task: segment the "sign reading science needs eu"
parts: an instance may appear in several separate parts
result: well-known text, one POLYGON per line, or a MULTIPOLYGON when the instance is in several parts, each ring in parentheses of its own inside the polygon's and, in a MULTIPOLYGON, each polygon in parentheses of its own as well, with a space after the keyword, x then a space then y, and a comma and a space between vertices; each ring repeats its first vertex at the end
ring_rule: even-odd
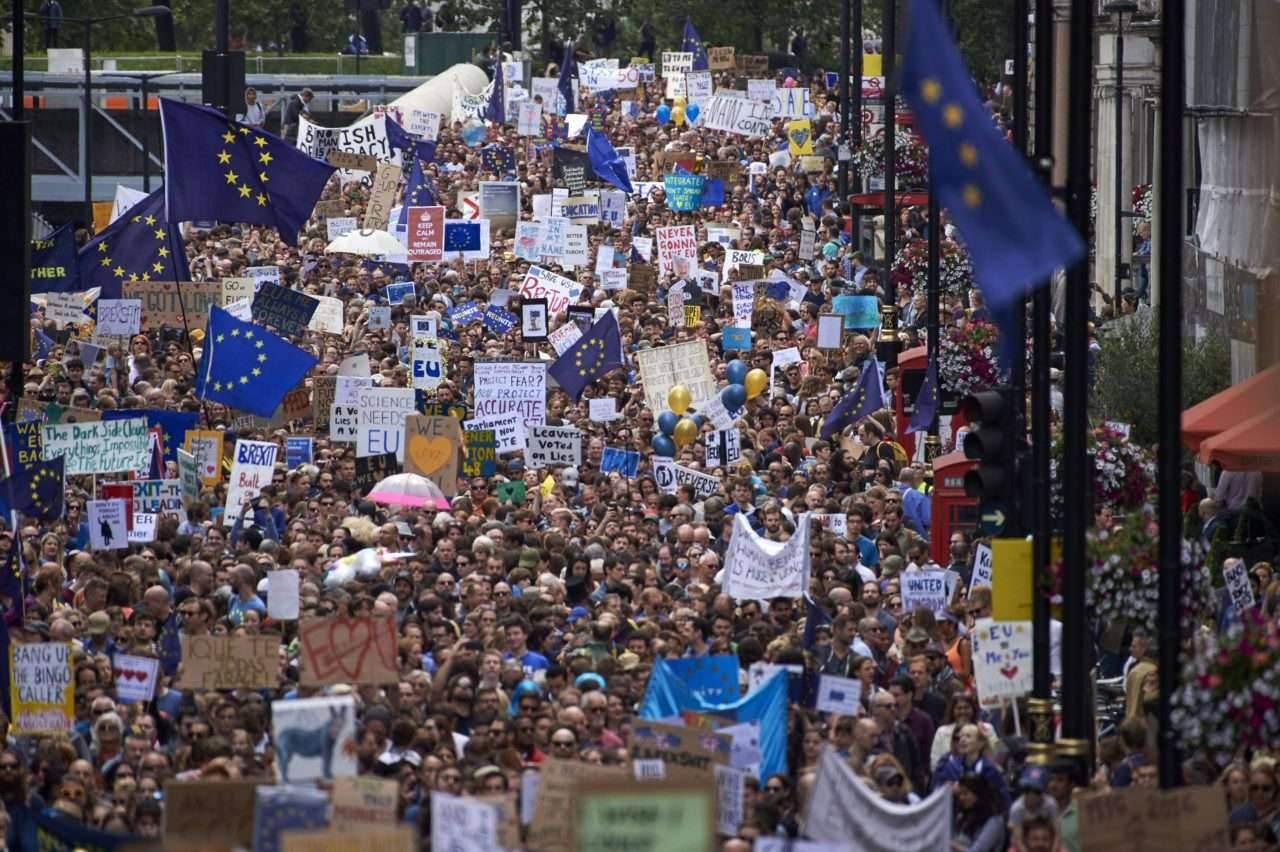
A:
POLYGON ((45 425, 43 431, 43 459, 49 461, 61 456, 64 460, 66 476, 113 473, 147 469, 150 434, 145 418, 130 418, 117 420, 45 425))

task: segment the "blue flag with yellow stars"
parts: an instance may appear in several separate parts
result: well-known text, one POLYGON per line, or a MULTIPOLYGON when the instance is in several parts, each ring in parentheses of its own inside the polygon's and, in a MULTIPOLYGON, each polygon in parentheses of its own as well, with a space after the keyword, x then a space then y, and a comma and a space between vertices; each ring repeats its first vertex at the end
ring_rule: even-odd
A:
POLYGON ((190 278, 184 246, 178 226, 165 217, 164 189, 152 193, 132 207, 82 247, 78 254, 80 290, 101 287, 100 298, 121 298, 124 281, 186 281, 190 278))
POLYGON ((79 284, 79 269, 73 224, 68 222, 45 237, 31 240, 31 259, 30 292, 34 294, 56 292, 62 293, 77 292, 83 289, 79 284))
POLYGON ((989 110, 984 108, 950 33, 939 14, 937 0, 912 2, 912 21, 902 68, 902 93, 929 148, 930 179, 943 206, 947 207, 971 255, 975 277, 1001 333, 1001 362, 1007 366, 1011 352, 1020 358, 1023 344, 1013 333, 1017 300, 1045 282, 1057 268, 1071 266, 1084 255, 1085 245, 1075 230, 1056 209, 1040 181, 1036 179, 1021 152, 1010 146, 994 127, 989 110))
POLYGON ((611 310, 606 312, 582 337, 565 351, 547 371, 574 400, 579 399, 587 386, 605 373, 625 365, 622 354, 620 329, 616 318, 611 310))
POLYGON ((693 60, 692 71, 709 70, 709 58, 705 47, 690 18, 686 18, 683 30, 681 52, 689 52, 693 54, 693 60))
POLYGON ((166 155, 164 188, 170 221, 212 219, 272 226, 288 245, 297 245, 298 233, 310 217, 316 203, 335 168, 312 157, 274 135, 226 119, 219 111, 206 107, 161 98, 160 108, 166 155))
POLYGON ((874 359, 864 365, 860 373, 858 383, 832 410, 821 427, 820 438, 827 441, 849 425, 885 407, 885 397, 879 363, 874 359))
POLYGON ((64 459, 60 456, 50 461, 42 461, 15 465, 11 476, 4 483, 0 483, 0 511, 7 520, 11 511, 17 511, 29 517, 44 520, 58 520, 63 513, 64 479, 64 459))
POLYGON ((271 417, 285 395, 301 381, 318 360, 315 356, 259 326, 238 320, 223 309, 213 306, 210 310, 204 349, 199 366, 195 391, 198 397, 221 403, 258 416, 271 417))

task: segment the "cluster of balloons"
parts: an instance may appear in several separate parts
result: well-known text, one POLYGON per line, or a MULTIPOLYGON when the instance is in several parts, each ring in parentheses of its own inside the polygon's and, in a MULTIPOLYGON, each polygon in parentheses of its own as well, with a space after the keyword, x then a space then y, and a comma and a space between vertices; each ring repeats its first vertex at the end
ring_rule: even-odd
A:
POLYGON ((695 123, 701 111, 697 103, 689 104, 684 96, 674 98, 673 107, 663 103, 658 106, 655 112, 655 117, 660 125, 665 125, 670 122, 674 122, 679 127, 687 122, 691 124, 695 123))
MULTIPOLYGON (((692 401, 691 393, 686 386, 678 385, 670 389, 668 396, 668 409, 660 413, 657 418, 658 431, 651 440, 651 446, 658 455, 673 457, 678 450, 696 441, 701 431, 705 419, 700 413, 686 416, 692 401)), ((729 384, 721 390, 720 401, 731 414, 741 409, 747 401, 760 395, 768 385, 768 374, 762 369, 750 369, 744 361, 736 359, 726 364, 726 374, 729 384)))

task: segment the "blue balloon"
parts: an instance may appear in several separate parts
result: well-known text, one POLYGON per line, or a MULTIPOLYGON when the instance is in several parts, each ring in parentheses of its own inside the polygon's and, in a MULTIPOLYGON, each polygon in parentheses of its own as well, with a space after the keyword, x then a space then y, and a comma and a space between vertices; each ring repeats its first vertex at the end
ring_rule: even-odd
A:
POLYGON ((690 124, 695 123, 700 113, 700 107, 695 103, 689 103, 685 109, 685 115, 687 120, 690 124))
POLYGON ((665 125, 670 121, 671 115, 671 110, 669 106, 664 103, 658 106, 656 110, 655 116, 660 125, 665 125))
POLYGON ((662 411, 657 418, 657 424, 663 435, 670 437, 673 435, 675 427, 679 420, 679 416, 671 411, 662 411))
POLYGON ((731 412, 736 411, 744 405, 747 399, 747 393, 745 387, 739 383, 735 383, 729 385, 722 390, 721 395, 721 400, 727 410, 731 412))
POLYGON ((674 457, 676 453, 676 446, 673 440, 665 435, 661 434, 655 434, 651 441, 651 445, 656 453, 661 456, 674 457))
POLYGON ((726 376, 730 384, 735 385, 744 385, 749 368, 747 364, 740 359, 735 359, 726 364, 726 376))

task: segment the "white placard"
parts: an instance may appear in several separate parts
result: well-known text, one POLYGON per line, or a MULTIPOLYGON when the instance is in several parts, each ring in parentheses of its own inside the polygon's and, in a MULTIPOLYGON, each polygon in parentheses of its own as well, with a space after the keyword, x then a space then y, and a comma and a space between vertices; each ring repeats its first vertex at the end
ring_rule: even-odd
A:
POLYGON ((229 527, 233 525, 243 506, 259 495, 263 486, 270 483, 280 447, 275 443, 239 439, 236 443, 223 517, 223 525, 229 527))
POLYGON ((359 410, 356 445, 357 458, 375 456, 395 452, 399 462, 404 462, 404 422, 406 417, 415 413, 415 392, 413 388, 362 388, 357 391, 357 406, 359 410))
POLYGON ((300 576, 297 569, 278 569, 267 572, 268 616, 276 620, 293 620, 299 618, 300 604, 299 596, 300 576))
POLYGON ((128 549, 128 523, 126 517, 126 500, 118 499, 94 500, 87 501, 89 530, 91 546, 96 550, 105 550, 128 549))

